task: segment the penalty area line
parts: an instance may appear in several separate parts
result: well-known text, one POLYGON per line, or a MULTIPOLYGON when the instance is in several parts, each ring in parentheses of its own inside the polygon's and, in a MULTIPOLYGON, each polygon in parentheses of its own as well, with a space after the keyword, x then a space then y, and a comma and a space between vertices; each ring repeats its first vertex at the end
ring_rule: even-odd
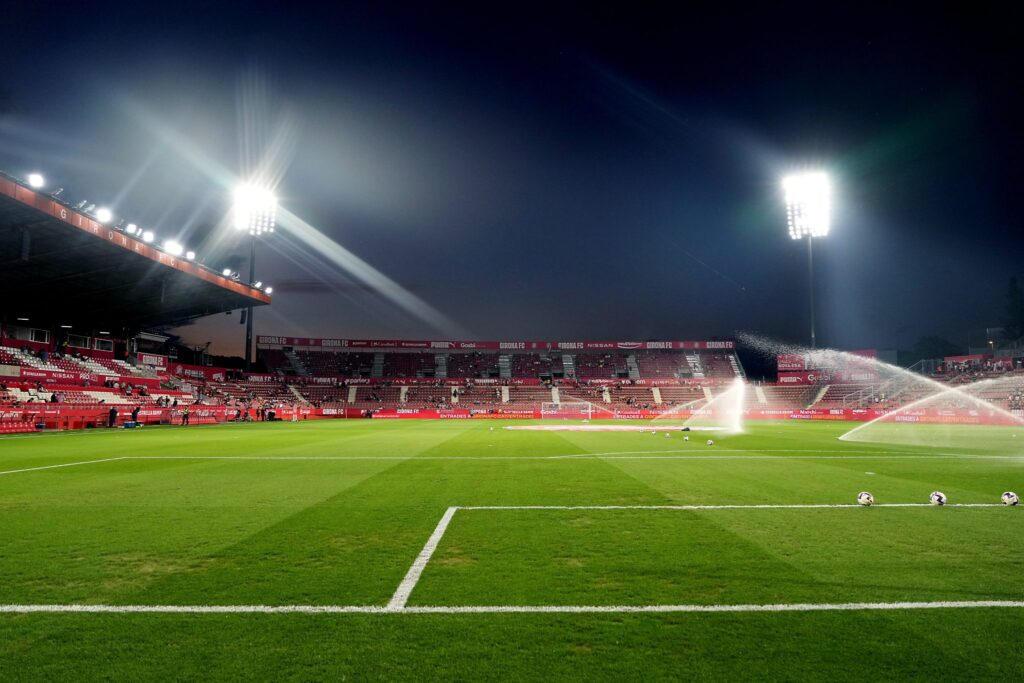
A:
POLYGON ((783 509, 849 509, 871 507, 905 508, 973 507, 1007 507, 999 503, 968 503, 948 504, 940 506, 929 503, 899 503, 877 504, 866 506, 855 504, 770 504, 680 505, 554 505, 460 506, 458 510, 471 511, 540 510, 684 510, 783 509))
POLYGON ((0 614, 227 614, 510 614, 529 613, 552 614, 657 613, 730 613, 915 610, 924 609, 1024 608, 1024 601, 996 600, 970 601, 882 602, 749 604, 615 605, 539 605, 421 606, 407 607, 344 605, 91 605, 69 604, 0 604, 0 614))
POLYGON ((436 527, 393 595, 387 606, 388 610, 399 610, 404 609, 411 593, 415 587, 426 566, 436 549, 455 513, 460 508, 456 507, 448 507, 436 527))

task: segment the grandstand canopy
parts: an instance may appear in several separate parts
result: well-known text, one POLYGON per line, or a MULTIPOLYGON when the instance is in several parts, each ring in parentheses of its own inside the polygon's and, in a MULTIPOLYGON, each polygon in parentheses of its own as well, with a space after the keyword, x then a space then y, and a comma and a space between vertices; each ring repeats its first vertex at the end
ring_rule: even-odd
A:
POLYGON ((195 263, 171 255, 111 227, 99 223, 65 205, 9 179, 0 176, 0 313, 85 327, 149 327, 178 324, 205 316, 253 305, 270 304, 270 297, 261 291, 225 277, 195 263))

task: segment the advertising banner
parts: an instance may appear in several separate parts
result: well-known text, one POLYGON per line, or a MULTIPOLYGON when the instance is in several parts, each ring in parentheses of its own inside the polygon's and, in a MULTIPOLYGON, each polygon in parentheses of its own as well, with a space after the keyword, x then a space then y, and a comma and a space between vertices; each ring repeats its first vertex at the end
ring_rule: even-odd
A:
POLYGON ((820 379, 822 375, 816 371, 812 370, 810 371, 788 372, 778 372, 778 384, 783 385, 809 385, 817 383, 820 379))
POLYGON ((198 366, 180 363, 174 363, 169 366, 169 371, 173 374, 180 377, 186 377, 194 379, 202 379, 208 381, 215 381, 222 382, 226 379, 228 370, 225 368, 221 368, 202 366, 198 366))
POLYGON ((76 372, 41 370, 22 366, 4 366, 16 369, 16 374, 8 375, 10 377, 17 377, 28 382, 40 382, 46 384, 74 386, 83 386, 87 381, 90 385, 99 386, 109 380, 118 382, 123 385, 131 384, 137 387, 143 386, 149 389, 160 389, 160 379, 135 376, 99 375, 87 372, 76 372))
POLYGON ((777 368, 779 371, 800 370, 806 369, 806 357, 802 354, 779 354, 777 357, 777 368))
POLYGON ((620 351, 643 350, 735 350, 735 341, 724 341, 472 341, 450 340, 367 340, 331 338, 311 338, 264 335, 257 337, 257 345, 261 347, 304 347, 325 350, 349 350, 353 351, 372 350, 477 351, 620 351))
POLYGON ((880 377, 877 371, 872 370, 848 369, 844 370, 812 370, 797 372, 778 372, 778 385, 806 385, 835 383, 842 384, 871 383, 879 381, 880 377))
POLYGON ((139 353, 137 356, 139 364, 149 365, 159 370, 166 370, 167 366, 167 357, 162 355, 146 353, 139 353))

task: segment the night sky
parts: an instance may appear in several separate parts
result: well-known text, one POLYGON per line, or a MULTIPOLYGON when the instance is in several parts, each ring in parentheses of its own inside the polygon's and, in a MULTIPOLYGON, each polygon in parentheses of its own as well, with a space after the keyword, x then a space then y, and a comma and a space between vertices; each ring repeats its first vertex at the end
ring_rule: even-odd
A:
MULTIPOLYGON (((819 343, 845 348, 907 346, 923 335, 940 334, 964 345, 968 331, 999 324, 1007 279, 1020 274, 1024 245, 1018 204, 1024 177, 1021 144, 1023 10, 974 6, 960 11, 859 5, 847 12, 822 4, 749 10, 730 3, 646 5, 473 4, 466 7, 379 3, 324 8, 301 3, 181 4, 48 3, 4 8, 0 33, 6 64, 0 72, 0 169, 19 175, 38 170, 70 197, 112 206, 116 215, 192 245, 208 265, 245 271, 246 242, 223 226, 235 180, 270 167, 284 208, 398 284, 388 285, 284 229, 259 247, 258 278, 275 286, 274 305, 257 311, 256 334, 401 338, 538 339, 704 339, 753 330, 791 341, 807 340, 806 247, 788 238, 780 190, 782 174, 817 165, 833 174, 837 196, 832 234, 815 249, 819 343)), ((179 330, 191 344, 213 340, 213 351, 240 353, 243 333, 237 312, 179 330)))

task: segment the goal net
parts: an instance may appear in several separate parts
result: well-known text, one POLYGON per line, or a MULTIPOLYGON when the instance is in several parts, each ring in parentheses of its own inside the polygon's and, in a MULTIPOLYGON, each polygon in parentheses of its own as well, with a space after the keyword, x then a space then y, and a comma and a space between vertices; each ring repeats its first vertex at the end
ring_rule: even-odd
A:
POLYGON ((550 418, 581 419, 590 419, 592 415, 593 405, 586 402, 564 402, 558 403, 546 402, 541 404, 541 417, 546 419, 550 418))

